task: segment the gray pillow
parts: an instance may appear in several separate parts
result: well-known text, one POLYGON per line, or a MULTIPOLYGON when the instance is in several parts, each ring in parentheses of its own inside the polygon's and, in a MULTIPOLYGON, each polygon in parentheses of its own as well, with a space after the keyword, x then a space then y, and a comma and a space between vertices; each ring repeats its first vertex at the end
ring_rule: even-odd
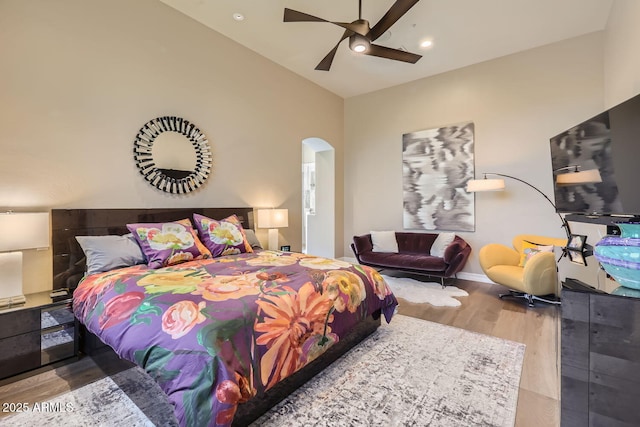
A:
POLYGON ((76 236, 76 239, 80 245, 86 256, 87 274, 92 274, 109 271, 118 268, 126 267, 145 263, 145 258, 141 249, 137 243, 133 235, 130 233, 122 236, 115 235, 95 236, 76 236))
POLYGON ((263 249, 253 229, 244 229, 245 234, 247 239, 247 241, 251 246, 254 249, 263 249))

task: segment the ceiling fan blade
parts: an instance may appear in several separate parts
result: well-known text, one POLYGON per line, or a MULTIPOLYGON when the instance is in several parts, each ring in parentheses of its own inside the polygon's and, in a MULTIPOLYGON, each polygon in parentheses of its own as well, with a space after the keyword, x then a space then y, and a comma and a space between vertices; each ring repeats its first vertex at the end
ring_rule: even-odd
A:
POLYGON ((345 30, 344 34, 338 43, 334 47, 322 60, 315 68, 315 70, 325 71, 329 71, 338 48, 341 42, 349 37, 355 33, 349 30, 345 30))
POLYGON ((362 20, 362 22, 355 21, 350 23, 336 22, 331 21, 332 24, 336 25, 352 32, 351 34, 356 33, 366 37, 370 31, 367 21, 362 20))
POLYGON ((363 54, 394 60, 401 61, 409 63, 415 63, 423 56, 401 50, 386 47, 378 45, 371 44, 367 50, 363 54))
POLYGON ((286 8, 284 10, 284 17, 283 22, 331 22, 324 19, 320 18, 301 12, 286 8))
POLYGON ((330 21, 301 12, 286 8, 284 10, 284 17, 283 22, 321 22, 330 23, 365 36, 366 36, 369 31, 368 25, 366 24, 354 22, 350 23, 336 22, 330 21))
POLYGON ((375 24, 370 33, 370 40, 374 41, 382 35, 412 7, 420 0, 397 0, 380 20, 375 24))

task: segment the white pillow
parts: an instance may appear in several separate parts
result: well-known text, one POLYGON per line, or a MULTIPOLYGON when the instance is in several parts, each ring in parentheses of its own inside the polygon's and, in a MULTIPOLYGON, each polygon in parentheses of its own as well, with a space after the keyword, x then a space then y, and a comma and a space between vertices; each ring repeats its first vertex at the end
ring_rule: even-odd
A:
POLYGON ((395 231, 370 231, 373 247, 372 252, 377 252, 398 253, 398 247, 395 234, 395 231))
POLYGON ((445 251, 449 244, 451 244, 455 237, 455 233, 439 233, 432 246, 430 250, 430 255, 438 257, 444 257, 445 251))

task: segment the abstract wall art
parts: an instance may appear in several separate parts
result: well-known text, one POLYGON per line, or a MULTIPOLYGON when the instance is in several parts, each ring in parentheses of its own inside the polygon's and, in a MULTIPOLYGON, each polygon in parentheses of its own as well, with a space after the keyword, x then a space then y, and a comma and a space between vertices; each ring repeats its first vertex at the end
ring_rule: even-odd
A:
POLYGON ((474 204, 474 195, 465 191, 466 182, 474 177, 474 122, 467 122, 458 124, 404 134, 402 140, 403 186, 403 229, 456 231, 475 231, 474 204))

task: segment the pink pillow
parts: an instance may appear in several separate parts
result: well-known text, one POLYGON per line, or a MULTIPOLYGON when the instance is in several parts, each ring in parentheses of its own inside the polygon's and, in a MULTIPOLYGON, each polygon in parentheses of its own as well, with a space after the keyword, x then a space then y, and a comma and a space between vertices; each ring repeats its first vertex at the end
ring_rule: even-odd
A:
POLYGON ((242 227, 241 222, 235 214, 222 220, 215 220, 199 214, 194 214, 194 218, 195 226, 202 241, 213 257, 250 252, 254 252, 251 246, 247 241, 246 236, 242 227))

